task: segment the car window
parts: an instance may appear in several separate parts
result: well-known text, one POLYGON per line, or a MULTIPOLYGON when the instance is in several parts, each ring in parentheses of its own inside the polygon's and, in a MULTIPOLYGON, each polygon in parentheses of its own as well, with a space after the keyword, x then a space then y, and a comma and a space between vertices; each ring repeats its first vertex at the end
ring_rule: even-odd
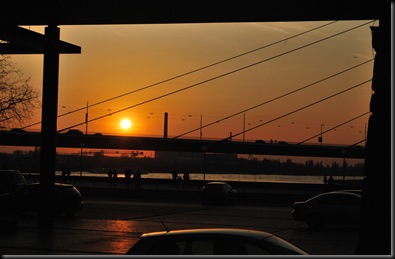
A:
POLYGON ((269 255, 270 253, 264 249, 255 245, 256 244, 246 243, 245 246, 246 254, 249 255, 269 255))
POLYGON ((38 195, 39 190, 38 186, 35 186, 31 185, 33 186, 28 186, 20 191, 24 194, 22 195, 25 197, 33 197, 38 195))
POLYGON ((221 192, 222 190, 222 186, 220 185, 207 185, 206 189, 208 190, 206 191, 215 192, 221 192))
POLYGON ((222 252, 218 254, 227 255, 247 255, 244 241, 242 239, 238 239, 231 237, 223 237, 217 241, 222 243, 222 252))
POLYGON ((149 254, 154 255, 177 255, 181 254, 180 252, 180 248, 176 243, 176 242, 170 240, 170 241, 161 242, 157 242, 156 244, 150 252, 149 254))
POLYGON ((345 205, 360 205, 361 201, 361 199, 360 198, 353 195, 346 195, 342 197, 342 204, 345 205))
POLYGON ((209 239, 204 239, 200 240, 191 240, 190 250, 190 254, 193 255, 213 255, 214 248, 214 244, 213 240, 209 239))
POLYGON ((231 186, 229 185, 224 185, 224 188, 225 192, 229 192, 231 190, 231 186))
POLYGON ((329 205, 337 205, 341 203, 340 199, 339 199, 338 195, 325 195, 327 196, 323 196, 319 201, 320 204, 329 205))
POLYGON ((15 183, 25 183, 26 181, 26 180, 22 174, 21 172, 17 171, 0 171, 0 177, 1 181, 5 181, 15 183))

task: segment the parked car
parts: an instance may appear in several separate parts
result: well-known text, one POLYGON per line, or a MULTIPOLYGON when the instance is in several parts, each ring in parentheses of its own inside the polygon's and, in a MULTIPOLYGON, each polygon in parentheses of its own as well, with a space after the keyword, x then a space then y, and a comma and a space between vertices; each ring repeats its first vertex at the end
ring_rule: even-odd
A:
POLYGON ((362 190, 360 189, 346 189, 344 190, 339 190, 335 192, 341 191, 339 192, 349 192, 357 194, 362 196, 362 190))
POLYGON ((20 188, 26 184, 26 180, 22 173, 18 170, 0 170, 0 194, 5 193, 12 192, 20 188))
POLYGON ((81 130, 75 129, 69 129, 65 134, 80 135, 84 135, 84 134, 81 130))
POLYGON ((27 132, 23 129, 19 128, 13 128, 9 131, 15 133, 25 133, 27 132))
POLYGON ((201 195, 201 201, 203 204, 210 203, 225 203, 234 202, 236 198, 237 194, 237 192, 229 183, 225 182, 220 182, 214 181, 216 182, 209 182, 202 188, 201 195))
POLYGON ((270 233, 261 231, 244 229, 222 228, 204 228, 202 229, 188 229, 146 233, 142 235, 137 243, 127 251, 126 255, 307 255, 306 252, 285 240, 278 237, 270 233))
MULTIPOLYGON (((40 200, 39 193, 40 183, 30 183, 32 184, 27 184, 13 192, 9 193, 0 194, 0 207, 2 212, 38 212, 40 204, 39 205, 40 200)), ((71 184, 55 183, 54 186, 54 203, 53 211, 55 216, 59 216, 64 213, 68 216, 74 216, 75 213, 83 207, 83 201, 82 196, 78 189, 71 184)))
POLYGON ((312 228, 320 228, 327 224, 341 224, 358 223, 360 214, 361 200, 361 195, 350 192, 335 191, 320 194, 305 201, 295 202, 293 206, 292 216, 294 220, 305 222, 312 228))

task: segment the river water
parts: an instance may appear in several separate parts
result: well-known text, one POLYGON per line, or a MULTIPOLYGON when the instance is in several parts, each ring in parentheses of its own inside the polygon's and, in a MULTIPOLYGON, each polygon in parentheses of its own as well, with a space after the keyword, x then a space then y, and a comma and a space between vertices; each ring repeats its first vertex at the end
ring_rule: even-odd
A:
MULTIPOLYGON (((207 174, 199 173, 190 173, 189 175, 191 180, 223 181, 256 182, 279 182, 304 183, 323 184, 323 176, 314 176, 308 175, 304 176, 300 175, 287 175, 265 174, 249 174, 245 173, 241 174, 227 174, 205 173, 207 174)), ((140 178, 157 179, 172 179, 172 175, 171 172, 167 173, 159 173, 143 172, 140 178)), ((103 171, 101 172, 75 172, 71 172, 71 176, 104 177, 108 177, 107 173, 103 171)), ((362 180, 364 176, 345 176, 344 180, 362 180)), ((343 180, 343 176, 333 176, 334 182, 340 182, 343 180)), ((118 174, 118 178, 124 178, 123 172, 118 174)), ((56 175, 61 175, 61 171, 56 171, 56 175)), ((177 174, 182 177, 182 174, 177 174)))

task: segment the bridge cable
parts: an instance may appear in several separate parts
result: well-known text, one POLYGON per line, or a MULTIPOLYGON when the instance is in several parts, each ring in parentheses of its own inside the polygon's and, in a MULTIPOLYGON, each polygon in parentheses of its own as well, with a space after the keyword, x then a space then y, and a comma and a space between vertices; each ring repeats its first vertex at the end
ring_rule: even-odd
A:
POLYGON ((233 137, 237 136, 263 126, 267 124, 277 120, 288 116, 292 114, 300 111, 317 104, 341 94, 358 87, 362 85, 372 81, 372 79, 370 79, 363 82, 353 86, 334 94, 314 102, 302 107, 292 111, 285 114, 253 127, 226 138, 219 141, 226 141, 233 137))
POLYGON ((292 94, 305 89, 329 79, 356 68, 370 62, 374 60, 375 59, 371 59, 369 60, 364 62, 346 69, 331 75, 299 88, 266 101, 245 109, 236 113, 230 115, 210 123, 204 125, 195 129, 189 131, 174 137, 174 138, 178 138, 188 134, 215 124, 236 116, 264 105, 269 103, 275 101, 292 94))
POLYGON ((219 75, 202 81, 185 87, 179 89, 153 98, 147 100, 118 110, 95 118, 85 122, 79 123, 69 127, 57 131, 60 132, 85 124, 85 123, 95 121, 112 115, 144 104, 161 99, 168 96, 190 89, 203 84, 235 73, 257 65, 274 59, 285 55, 305 48, 321 42, 326 40, 340 35, 366 25, 367 24, 371 23, 370 20, 369 22, 362 24, 329 36, 313 42, 307 44, 268 58, 251 64, 219 75))
MULTIPOLYGON (((371 113, 369 112, 371 111, 367 112, 366 112, 360 115, 353 118, 342 123, 337 125, 322 132, 322 134, 326 133, 333 130, 350 122, 354 120, 364 116, 371 113)), ((309 138, 298 143, 297 144, 297 145, 301 144, 305 142, 321 135, 321 133, 318 134, 313 136, 309 138)))
MULTIPOLYGON (((126 96, 140 91, 145 90, 164 83, 195 73, 226 62, 246 55, 280 43, 302 35, 322 28, 330 25, 334 23, 339 22, 336 20, 325 24, 300 33, 294 35, 274 42, 254 49, 228 58, 202 67, 164 80, 148 85, 126 93, 113 97, 100 101, 84 107, 80 108, 58 115, 58 118, 92 107, 126 96)), ((42 123, 37 121, 36 123, 25 126, 22 129, 30 127, 42 123)))
POLYGON ((347 147, 348 148, 352 148, 363 142, 366 142, 367 139, 366 138, 364 139, 359 141, 347 147))

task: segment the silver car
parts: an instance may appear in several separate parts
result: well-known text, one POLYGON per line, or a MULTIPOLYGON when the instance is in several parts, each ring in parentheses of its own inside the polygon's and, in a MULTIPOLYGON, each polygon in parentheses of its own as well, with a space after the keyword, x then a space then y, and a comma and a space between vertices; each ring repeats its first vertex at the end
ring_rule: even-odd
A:
POLYGON ((292 244, 270 233, 261 231, 244 229, 222 228, 205 228, 201 229, 188 229, 146 233, 141 236, 138 242, 127 251, 126 255, 307 255, 306 252, 292 244))
POLYGON ((352 192, 342 191, 336 191, 319 194, 305 201, 295 202, 293 206, 292 216, 294 220, 305 222, 312 228, 320 228, 327 224, 347 224, 358 223, 361 209, 361 195, 352 192))

